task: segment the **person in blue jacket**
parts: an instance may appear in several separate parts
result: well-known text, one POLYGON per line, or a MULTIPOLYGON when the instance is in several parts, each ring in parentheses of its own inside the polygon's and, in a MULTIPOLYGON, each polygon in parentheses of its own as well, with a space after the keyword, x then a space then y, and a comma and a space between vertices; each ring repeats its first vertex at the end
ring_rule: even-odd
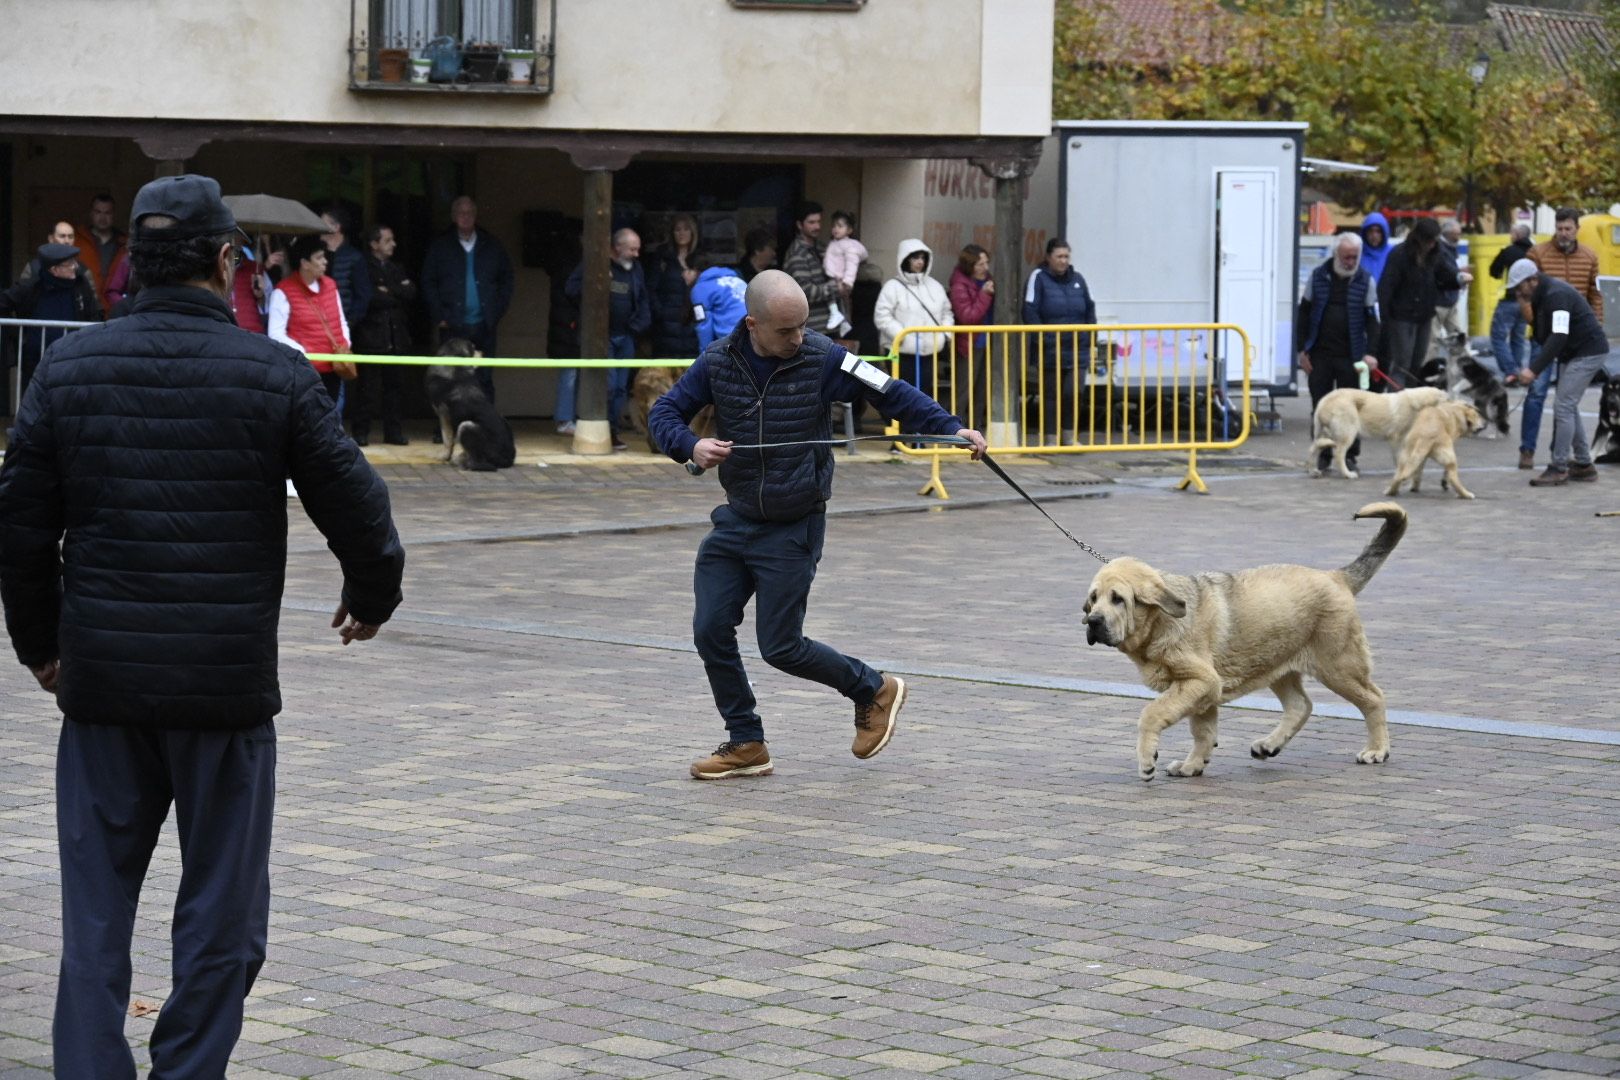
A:
POLYGON ((1366 215, 1360 227, 1360 233, 1363 241, 1361 268, 1368 272, 1376 285, 1381 276, 1392 249, 1390 242, 1388 221, 1382 213, 1375 211, 1366 215))
POLYGON ((702 311, 695 326, 699 349, 706 349, 718 339, 728 337, 746 313, 745 296, 747 284, 733 265, 716 265, 704 270, 699 276, 692 290, 691 297, 694 307, 702 311))
POLYGON ((713 755, 692 764, 690 774, 701 781, 761 775, 774 771, 756 701, 738 652, 736 634, 749 598, 754 596, 757 638, 764 661, 784 672, 832 687, 855 703, 854 756, 867 760, 888 745, 907 692, 903 681, 803 636, 807 599, 822 552, 834 465, 833 446, 811 441, 831 440, 830 404, 864 398, 911 432, 958 435, 968 442, 976 460, 985 451, 985 439, 912 386, 894 379, 807 326, 810 305, 795 279, 779 270, 764 270, 746 288, 746 317, 727 337, 714 341, 650 411, 649 429, 660 450, 676 461, 717 468, 727 501, 710 514, 714 528, 699 547, 695 572, 694 639, 728 735, 713 755), (706 404, 714 407, 717 437, 699 439, 687 425, 706 404))
MULTIPOLYGON (((1085 367, 1092 362, 1092 334, 1072 331, 1041 334, 1032 350, 1041 367, 1041 431, 1043 445, 1074 445, 1077 439, 1079 395, 1085 383, 1085 367)), ((1085 279, 1071 264, 1071 247, 1065 239, 1053 238, 1047 242, 1045 262, 1032 271, 1027 282, 1023 304, 1023 317, 1025 324, 1095 324, 1096 305, 1085 279)))

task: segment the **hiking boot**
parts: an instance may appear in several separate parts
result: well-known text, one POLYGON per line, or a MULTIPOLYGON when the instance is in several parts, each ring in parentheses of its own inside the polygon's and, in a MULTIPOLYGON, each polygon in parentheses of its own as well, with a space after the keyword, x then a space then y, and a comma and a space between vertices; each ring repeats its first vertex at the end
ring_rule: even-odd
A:
POLYGON ((1529 470, 1534 468, 1534 451, 1521 450, 1519 454, 1518 467, 1521 470, 1529 470))
POLYGON ((1568 480, 1576 482, 1595 482, 1598 478, 1598 471, 1592 462, 1584 465, 1576 464, 1571 467, 1568 473, 1568 480))
POLYGON ((701 780, 717 780, 730 778, 771 775, 774 768, 765 743, 760 741, 741 743, 727 742, 720 745, 713 755, 693 763, 690 768, 690 773, 693 778, 701 780))
POLYGON ((894 732, 897 716, 905 701, 907 691, 902 679, 884 674, 881 688, 870 703, 855 705, 855 722, 856 732, 851 749, 856 758, 867 759, 874 756, 888 744, 894 732))
POLYGON ((1568 482, 1570 475, 1568 471, 1549 466, 1542 474, 1529 480, 1530 486, 1563 486, 1568 482))

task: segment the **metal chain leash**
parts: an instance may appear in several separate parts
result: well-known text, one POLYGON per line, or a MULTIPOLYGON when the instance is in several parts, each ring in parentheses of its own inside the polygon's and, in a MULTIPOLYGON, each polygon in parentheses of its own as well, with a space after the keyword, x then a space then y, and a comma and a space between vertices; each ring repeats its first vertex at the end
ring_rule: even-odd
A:
MULTIPOLYGON (((904 434, 804 440, 762 444, 733 444, 731 450, 758 450, 800 446, 831 446, 870 441, 905 442, 961 447, 965 448, 971 445, 964 437, 956 435, 904 434)), ((1106 564, 1109 558, 1076 537, 1057 521, 992 459, 986 452, 980 459, 1001 479, 1038 511, 1066 537, 1084 552, 1106 564)), ((689 460, 684 466, 692 476, 702 475, 706 469, 689 460)))

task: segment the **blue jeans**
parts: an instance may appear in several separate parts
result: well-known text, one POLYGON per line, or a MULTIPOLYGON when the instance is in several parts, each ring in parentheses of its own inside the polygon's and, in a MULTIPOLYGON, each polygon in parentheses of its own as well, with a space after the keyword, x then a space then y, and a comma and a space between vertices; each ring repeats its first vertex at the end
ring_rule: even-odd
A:
POLYGON ((870 702, 882 686, 882 677, 866 664, 802 635, 808 596, 822 552, 826 526, 824 513, 814 513, 794 523, 759 523, 743 518, 725 504, 710 513, 714 529, 701 543, 695 566, 694 642, 703 661, 713 695, 732 742, 762 741, 765 734, 754 696, 738 651, 736 633, 749 598, 754 598, 757 642, 764 660, 785 673, 827 685, 857 703, 870 702))
MULTIPOLYGON (((1523 406, 1523 417, 1521 427, 1521 451, 1533 453, 1537 445, 1544 406, 1551 382, 1555 364, 1549 364, 1534 381, 1528 391, 1523 406)), ((1555 421, 1555 439, 1557 434, 1555 421)))
MULTIPOLYGON (((616 435, 620 429, 621 417, 627 403, 630 369, 621 367, 608 369, 608 418, 611 431, 616 435)), ((630 359, 636 356, 635 339, 629 335, 610 335, 609 344, 610 357, 614 359, 630 359)))
POLYGON ((1528 359, 1528 342, 1526 336, 1526 325, 1519 302, 1513 300, 1501 300, 1493 313, 1490 330, 1490 338, 1499 373, 1504 377, 1516 373, 1524 367, 1528 359))
POLYGON ((276 739, 273 721, 245 730, 152 730, 64 721, 59 741, 56 790, 62 896, 62 959, 53 1026, 55 1075, 59 1077, 135 1080, 136 1066, 124 1032, 131 982, 130 950, 138 900, 151 857, 172 802, 176 816, 183 867, 172 923, 172 986, 151 1034, 152 1080, 219 1080, 242 1028, 244 1002, 264 961, 270 892, 268 866, 274 798, 276 739))
POLYGON ((578 368, 559 369, 555 420, 559 425, 574 422, 576 418, 576 401, 578 374, 578 368))
MULTIPOLYGON (((559 375, 555 421, 559 424, 574 422, 577 418, 577 390, 579 369, 560 369, 559 375)), ((629 379, 629 368, 614 368, 608 370, 608 418, 612 432, 618 433, 620 424, 619 419, 627 402, 629 379)), ((609 335, 609 357, 615 359, 629 359, 635 357, 635 339, 628 335, 609 335)))

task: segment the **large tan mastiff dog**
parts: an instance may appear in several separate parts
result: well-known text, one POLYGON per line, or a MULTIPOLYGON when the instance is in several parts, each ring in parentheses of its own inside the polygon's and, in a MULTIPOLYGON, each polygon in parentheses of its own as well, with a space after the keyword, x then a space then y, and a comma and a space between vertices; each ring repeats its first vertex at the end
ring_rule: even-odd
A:
POLYGON ((1403 483, 1409 482, 1412 493, 1418 492, 1425 463, 1432 459, 1443 469, 1442 487, 1449 485, 1459 499, 1473 499, 1474 495, 1464 487, 1460 479, 1454 444, 1462 436, 1480 433, 1487 424, 1474 405, 1461 402, 1444 402, 1419 411, 1399 448, 1395 476, 1384 492, 1387 497, 1397 495, 1403 483))
POLYGON ((1170 776, 1200 776, 1216 743, 1218 706, 1264 687, 1272 690, 1283 704, 1283 717, 1271 733, 1251 745, 1251 755, 1260 760, 1278 755, 1307 721, 1312 705, 1301 680, 1308 673, 1352 703, 1364 715, 1368 742, 1355 759, 1361 763, 1385 762, 1390 750, 1383 694, 1372 680, 1372 657, 1354 601, 1404 535, 1408 516, 1397 503, 1383 502, 1365 505, 1354 518, 1381 518, 1385 523, 1356 560, 1340 570, 1326 571, 1295 565, 1269 565, 1232 574, 1210 573, 1191 578, 1163 573, 1134 558, 1113 559, 1093 578, 1084 607, 1088 643, 1115 646, 1136 664, 1147 686, 1160 694, 1141 711, 1137 749, 1140 779, 1154 779, 1160 734, 1184 716, 1189 717, 1194 743, 1186 759, 1168 765, 1170 776))
POLYGON ((1333 390, 1318 403, 1314 416, 1315 437, 1307 463, 1310 476, 1319 476, 1315 463, 1320 450, 1332 448, 1334 465, 1342 477, 1353 479, 1359 476, 1347 467, 1346 454, 1359 435, 1364 434, 1389 440, 1393 456, 1397 452, 1407 432, 1421 411, 1447 400, 1445 391, 1430 387, 1416 387, 1393 393, 1379 393, 1347 388, 1333 390))

